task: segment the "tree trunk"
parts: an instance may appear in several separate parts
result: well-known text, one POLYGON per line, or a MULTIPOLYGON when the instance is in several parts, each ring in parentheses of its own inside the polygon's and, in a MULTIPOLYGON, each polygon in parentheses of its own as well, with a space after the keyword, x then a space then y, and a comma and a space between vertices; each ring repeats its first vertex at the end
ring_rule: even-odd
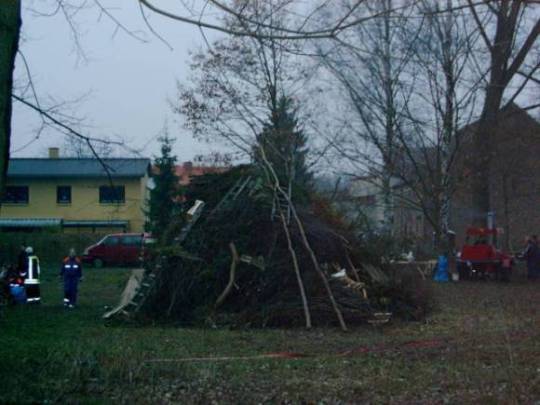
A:
POLYGON ((11 97, 13 84, 13 73, 15 65, 15 60, 18 48, 19 35, 21 24, 21 5, 20 0, 3 0, 0 5, 0 196, 3 196, 6 184, 7 171, 9 160, 9 156, 11 132, 12 101, 11 97))
MULTIPOLYGON (((496 122, 502 99, 502 91, 497 89, 487 90, 484 110, 478 128, 474 134, 474 150, 479 152, 474 154, 475 161, 473 165, 475 172, 472 181, 472 202, 474 210, 473 224, 484 228, 487 224, 487 215, 491 208, 490 197, 490 186, 491 166, 493 151, 492 144, 494 136, 492 132, 496 129, 496 122)), ((497 86, 495 83, 490 86, 497 86)))
MULTIPOLYGON (((383 221, 382 228, 384 233, 393 235, 394 211, 392 183, 392 176, 394 169, 395 129, 395 120, 396 102, 394 98, 394 84, 392 60, 393 56, 391 47, 392 39, 392 29, 390 25, 390 15, 385 13, 383 22, 383 43, 382 68, 384 99, 385 104, 384 109, 385 120, 384 124, 385 128, 385 142, 386 156, 383 156, 384 162, 382 183, 383 205, 383 221)), ((388 14, 393 8, 392 0, 385 0, 383 3, 383 11, 388 14)))
MULTIPOLYGON (((451 151, 454 146, 456 135, 455 118, 458 113, 455 100, 457 80, 456 77, 456 63, 452 51, 455 39, 453 31, 454 23, 454 17, 453 13, 448 13, 442 24, 443 28, 441 34, 440 42, 442 46, 441 70, 443 71, 445 79, 444 98, 444 112, 442 118, 442 144, 440 156, 439 169, 440 176, 439 181, 440 186, 439 219, 443 254, 447 256, 450 262, 454 257, 454 253, 449 242, 449 222, 450 216, 451 182, 452 177, 450 169, 451 164, 450 159, 451 151)), ((446 7, 451 10, 452 4, 452 0, 447 0, 446 7)))
MULTIPOLYGON (((492 145, 494 136, 493 132, 497 126, 497 119, 505 91, 512 79, 524 63, 526 55, 530 52, 540 34, 540 21, 536 21, 530 32, 524 37, 520 46, 516 45, 520 26, 520 13, 524 12, 527 2, 520 0, 501 0, 490 9, 496 18, 494 37, 492 41, 487 38, 486 27, 482 25, 476 15, 477 23, 490 52, 490 75, 480 121, 474 136, 475 157, 476 161, 473 167, 476 173, 473 179, 472 200, 475 211, 474 224, 478 226, 487 226, 487 215, 490 210, 490 172, 491 162, 494 157, 494 149, 492 145)), ((475 6, 468 0, 471 11, 475 12, 475 6)))
POLYGON ((394 212, 393 198, 391 184, 391 177, 389 169, 384 169, 385 172, 382 175, 382 183, 381 187, 382 201, 382 212, 383 216, 381 225, 381 229, 383 233, 389 235, 393 234, 394 212))

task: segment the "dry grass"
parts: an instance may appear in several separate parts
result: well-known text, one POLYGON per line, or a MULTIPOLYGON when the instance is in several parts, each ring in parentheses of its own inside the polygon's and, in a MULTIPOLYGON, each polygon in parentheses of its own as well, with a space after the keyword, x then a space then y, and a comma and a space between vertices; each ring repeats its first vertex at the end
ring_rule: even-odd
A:
POLYGON ((358 402, 432 403, 533 403, 540 398, 540 284, 532 285, 520 280, 507 284, 481 282, 434 285, 438 308, 427 322, 391 324, 381 328, 362 327, 345 334, 336 329, 296 330, 211 330, 155 326, 135 327, 104 324, 100 318, 104 305, 113 305, 127 277, 127 271, 122 269, 89 270, 82 288, 81 305, 75 312, 65 312, 60 305, 60 288, 52 268, 43 282, 44 302, 40 307, 12 308, 0 322, 0 378, 2 382, 0 402, 37 402, 88 403, 116 401, 122 403, 217 403, 302 402, 343 403, 358 402), (255 356, 277 352, 303 353, 307 357, 293 358, 261 358, 255 356), (184 360, 195 357, 233 357, 219 360, 184 360))

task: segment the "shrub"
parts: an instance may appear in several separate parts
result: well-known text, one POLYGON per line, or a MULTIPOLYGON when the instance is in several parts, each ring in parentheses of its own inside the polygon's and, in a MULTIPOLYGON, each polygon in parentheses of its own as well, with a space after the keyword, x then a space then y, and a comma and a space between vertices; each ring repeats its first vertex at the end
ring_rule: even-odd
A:
POLYGON ((77 254, 82 255, 84 249, 100 240, 106 233, 65 233, 44 231, 46 232, 39 232, 28 233, 18 232, 4 232, 0 233, 0 263, 9 264, 16 263, 21 245, 32 246, 36 255, 39 257, 41 262, 49 264, 59 263, 67 254, 72 247, 76 249, 77 254))

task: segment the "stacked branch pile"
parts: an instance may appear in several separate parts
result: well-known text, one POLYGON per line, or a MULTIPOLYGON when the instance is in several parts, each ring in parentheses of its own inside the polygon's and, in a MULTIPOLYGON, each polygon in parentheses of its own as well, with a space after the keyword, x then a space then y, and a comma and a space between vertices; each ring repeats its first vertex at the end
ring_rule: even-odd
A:
MULTIPOLYGON (((369 321, 377 314, 387 313, 416 319, 422 317, 428 306, 423 282, 420 277, 390 277, 380 263, 373 263, 352 232, 328 203, 314 193, 305 194, 294 208, 300 223, 291 219, 284 223, 279 216, 280 207, 276 207, 274 191, 252 165, 233 169, 226 173, 201 176, 194 181, 186 192, 186 208, 196 200, 205 200, 205 211, 181 246, 173 242, 166 246, 157 247, 146 265, 150 271, 158 262, 162 269, 159 273, 158 285, 141 315, 153 318, 167 318, 186 323, 203 323, 207 322, 240 326, 318 326, 336 323, 342 326, 369 321), (224 205, 223 198, 240 179, 252 178, 249 185, 234 199, 229 199, 224 205)), ((183 222, 181 218, 169 225, 171 234, 181 228, 183 222)))

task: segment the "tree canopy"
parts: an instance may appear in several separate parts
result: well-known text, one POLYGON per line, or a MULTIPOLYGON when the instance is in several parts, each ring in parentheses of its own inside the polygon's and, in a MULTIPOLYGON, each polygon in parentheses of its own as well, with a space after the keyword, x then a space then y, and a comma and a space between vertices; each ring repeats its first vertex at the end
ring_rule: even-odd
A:
POLYGON ((260 162, 261 158, 259 148, 264 148, 267 158, 274 168, 281 184, 286 185, 290 182, 295 185, 305 187, 310 183, 312 177, 308 169, 306 161, 306 156, 308 151, 306 135, 299 124, 296 111, 292 99, 286 96, 281 96, 278 101, 277 108, 271 112, 268 118, 268 122, 264 124, 262 132, 256 138, 257 144, 254 148, 254 158, 255 162, 260 162))

